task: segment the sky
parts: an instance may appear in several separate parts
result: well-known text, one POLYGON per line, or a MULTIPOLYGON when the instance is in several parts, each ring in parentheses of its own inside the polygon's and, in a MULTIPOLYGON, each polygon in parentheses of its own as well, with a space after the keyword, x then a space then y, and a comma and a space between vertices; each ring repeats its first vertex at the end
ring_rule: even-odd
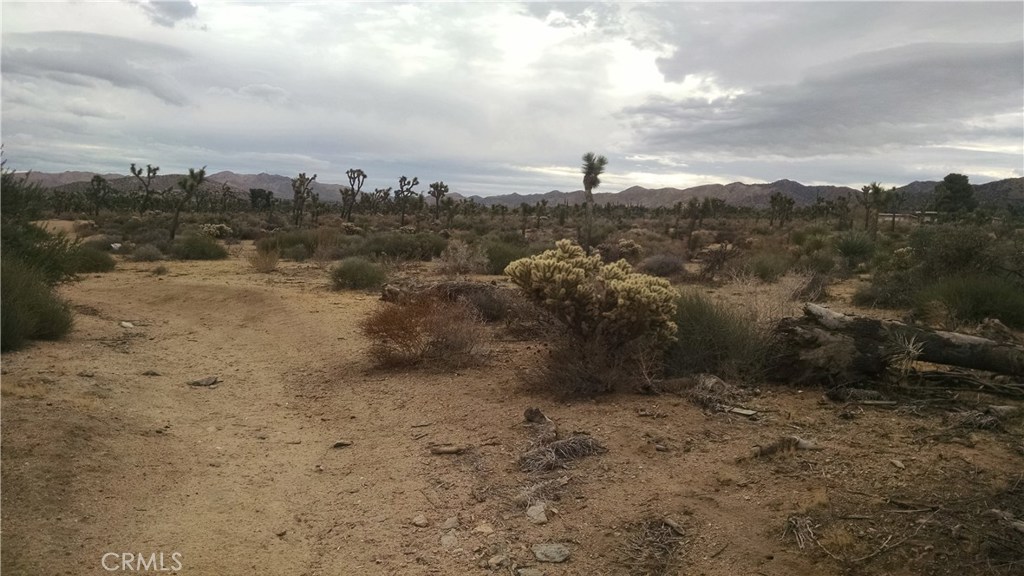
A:
POLYGON ((114 1, 16 2, 2 1, 0 131, 7 168, 53 172, 76 170, 127 174, 130 163, 159 165, 162 173, 184 173, 189 167, 291 176, 316 173, 320 182, 345 183, 348 168, 362 168, 368 176, 364 190, 396 185, 399 176, 418 177, 421 189, 438 180, 464 196, 581 189, 580 156, 589 150, 609 158, 599 191, 616 192, 632 186, 684 188, 708 183, 794 181, 859 187, 873 181, 895 186, 962 172, 975 183, 1024 176, 1024 2, 890 2, 712 3, 362 2, 114 1))

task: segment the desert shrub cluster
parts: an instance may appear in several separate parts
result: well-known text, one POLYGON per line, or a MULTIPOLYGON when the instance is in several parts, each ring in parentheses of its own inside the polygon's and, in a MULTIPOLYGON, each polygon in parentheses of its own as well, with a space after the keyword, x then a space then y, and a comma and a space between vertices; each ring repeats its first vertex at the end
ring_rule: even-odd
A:
POLYGON ((369 354, 378 366, 388 368, 422 364, 428 362, 433 366, 452 367, 465 366, 476 361, 486 337, 486 330, 479 313, 473 305, 465 301, 440 298, 427 296, 400 303, 384 302, 360 322, 360 331, 370 342, 369 354))
POLYGON ((332 285, 335 290, 348 289, 364 290, 369 289, 378 289, 387 281, 387 273, 383 266, 361 257, 350 257, 342 260, 331 272, 332 285))

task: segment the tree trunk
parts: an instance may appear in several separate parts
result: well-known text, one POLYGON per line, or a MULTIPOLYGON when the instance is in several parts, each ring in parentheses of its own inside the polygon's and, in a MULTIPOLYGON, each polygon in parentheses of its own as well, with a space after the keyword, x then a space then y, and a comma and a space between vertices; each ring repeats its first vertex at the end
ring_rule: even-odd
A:
POLYGON ((1004 374, 1024 383, 1024 348, 1018 345, 965 334, 931 330, 902 323, 841 314, 815 304, 806 304, 803 317, 785 318, 775 332, 782 346, 770 369, 772 379, 800 385, 841 385, 880 379, 901 360, 900 341, 915 343, 919 350, 917 354, 902 354, 904 358, 932 363, 1004 374))

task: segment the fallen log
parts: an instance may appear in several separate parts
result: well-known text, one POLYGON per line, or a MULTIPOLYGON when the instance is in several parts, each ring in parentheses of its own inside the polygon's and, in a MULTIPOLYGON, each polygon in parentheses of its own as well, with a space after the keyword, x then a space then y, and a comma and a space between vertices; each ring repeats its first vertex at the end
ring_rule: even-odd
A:
POLYGON ((811 303, 805 305, 803 317, 783 318, 775 332, 780 344, 779 353, 770 366, 770 378, 779 381, 788 381, 798 385, 818 385, 835 386, 875 380, 918 361, 983 371, 1006 375, 1019 384, 1024 383, 1024 347, 966 334, 933 330, 900 322, 845 315, 811 303))

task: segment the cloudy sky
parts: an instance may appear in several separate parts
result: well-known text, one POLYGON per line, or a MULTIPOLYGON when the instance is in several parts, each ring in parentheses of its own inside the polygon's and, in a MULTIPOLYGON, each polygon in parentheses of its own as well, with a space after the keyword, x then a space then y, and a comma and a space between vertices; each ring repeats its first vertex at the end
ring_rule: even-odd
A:
POLYGON ((580 189, 579 157, 588 150, 608 156, 609 168, 600 190, 794 179, 807 184, 861 185, 875 180, 891 186, 964 172, 976 183, 1024 175, 1024 3, 658 3, 473 3, 146 1, 9 2, 2 1, 2 138, 8 166, 19 170, 127 172, 129 163, 160 165, 165 174, 207 165, 209 172, 318 173, 321 182, 345 182, 344 171, 357 166, 369 174, 366 188, 395 186, 399 175, 417 176, 423 185, 440 179, 462 195, 580 189))

